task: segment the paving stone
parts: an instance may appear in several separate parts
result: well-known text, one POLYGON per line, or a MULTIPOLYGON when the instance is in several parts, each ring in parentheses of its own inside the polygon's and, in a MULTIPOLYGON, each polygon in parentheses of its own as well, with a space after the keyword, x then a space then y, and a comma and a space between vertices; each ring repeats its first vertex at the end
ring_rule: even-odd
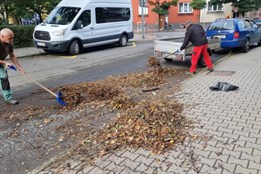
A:
POLYGON ((232 138, 230 139, 238 140, 239 139, 239 135, 231 134, 225 132, 226 133, 222 134, 223 137, 232 138))
POLYGON ((236 168, 235 173, 238 174, 259 174, 258 170, 256 169, 251 169, 245 168, 240 165, 237 165, 236 168))
POLYGON ((199 162, 207 165, 210 167, 213 167, 215 164, 217 160, 215 159, 205 158, 201 156, 200 156, 198 160, 201 161, 199 162))
POLYGON ((246 146, 244 147, 248 148, 257 149, 261 149, 261 148, 258 144, 250 142, 246 142, 246 146))
POLYGON ((146 157, 142 155, 139 156, 139 157, 135 159, 135 162, 141 162, 147 165, 148 166, 156 159, 146 157))
POLYGON ((232 134, 234 130, 232 129, 222 127, 218 127, 218 129, 217 130, 222 132, 226 132, 227 133, 232 134))
MULTIPOLYGON (((178 158, 180 155, 182 153, 181 150, 173 150, 171 152, 169 152, 168 156, 172 156, 173 158, 178 158)), ((260 144, 261 144, 261 141, 260 141, 260 144)), ((260 139, 261 140, 261 139, 260 139)))
POLYGON ((66 169, 61 172, 59 173, 64 174, 76 174, 77 172, 77 171, 66 169))
POLYGON ((118 165, 119 164, 127 158, 123 158, 118 156, 114 154, 112 154, 112 155, 104 160, 105 161, 113 162, 118 165))
POLYGON ((137 154, 138 154, 142 155, 146 157, 148 157, 151 153, 151 151, 145 150, 141 148, 138 149, 134 152, 137 154))
POLYGON ((258 164, 261 164, 261 156, 251 155, 248 154, 243 152, 240 158, 241 159, 245 160, 249 160, 251 162, 252 161, 258 164))
MULTIPOLYGON (((249 137, 252 138, 256 138, 257 139, 261 137, 259 133, 250 132, 250 133, 249 137)), ((253 143, 255 143, 254 141, 253 143)))
POLYGON ((141 163, 142 162, 135 162, 127 158, 127 159, 124 160, 120 165, 120 166, 124 166, 130 168, 131 170, 135 170, 141 163))
POLYGON ((217 163, 215 165, 216 168, 222 168, 224 172, 224 169, 229 172, 234 172, 235 170, 236 164, 231 163, 233 164, 229 163, 224 163, 220 161, 217 161, 217 163))
POLYGON ((105 170, 110 171, 114 173, 118 173, 117 174, 122 172, 125 168, 124 166, 120 166, 115 164, 116 163, 111 162, 110 164, 106 166, 105 170))
POLYGON ((186 174, 189 170, 190 168, 189 167, 185 168, 181 167, 183 168, 177 166, 174 164, 173 164, 168 168, 167 172, 174 172, 176 174, 176 173, 179 174, 186 174))
POLYGON ((134 161, 139 155, 140 154, 132 153, 128 150, 127 150, 119 157, 125 158, 129 158, 129 159, 134 161))
POLYGON ((224 155, 221 153, 211 152, 210 156, 208 157, 211 159, 217 159, 217 160, 222 162, 225 163, 228 161, 229 155, 224 155))
POLYGON ((200 171, 200 173, 201 173, 213 174, 211 173, 215 174, 213 173, 217 174, 221 174, 223 169, 221 168, 214 168, 209 166, 205 164, 204 164, 200 171))
POLYGON ((110 173, 110 171, 106 171, 99 169, 101 168, 96 167, 95 168, 87 173, 85 174, 106 174, 110 173))
POLYGON ((249 160, 245 160, 236 158, 232 156, 230 156, 228 160, 228 163, 240 165, 245 168, 247 168, 248 164, 249 164, 249 160))
POLYGON ((95 162, 95 166, 99 166, 100 170, 101 168, 102 170, 106 168, 106 166, 107 166, 111 163, 113 162, 109 161, 105 161, 102 159, 97 159, 95 162))
MULTIPOLYGON (((234 151, 239 152, 244 152, 250 155, 252 154, 254 149, 252 148, 243 147, 239 146, 235 146, 235 147, 234 151)), ((239 157, 237 156, 236 156, 237 158, 239 157)))
POLYGON ((152 167, 149 167, 148 169, 142 172, 142 173, 149 174, 156 174, 156 168, 152 167))
POLYGON ((247 168, 252 169, 256 169, 260 171, 261 173, 261 165, 260 161, 258 162, 253 162, 252 159, 249 163, 249 167, 247 168))
POLYGON ((137 172, 133 171, 128 168, 126 168, 119 174, 141 174, 141 172, 137 172))
POLYGON ((149 166, 148 166, 143 163, 142 163, 134 170, 137 171, 141 171, 142 172, 148 170, 149 166))

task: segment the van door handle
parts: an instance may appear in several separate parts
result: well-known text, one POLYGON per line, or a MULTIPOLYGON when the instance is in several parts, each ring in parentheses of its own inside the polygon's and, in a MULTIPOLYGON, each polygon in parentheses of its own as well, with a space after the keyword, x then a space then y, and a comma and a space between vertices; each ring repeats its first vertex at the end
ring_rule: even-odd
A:
POLYGON ((94 29, 94 27, 89 28, 92 29, 94 29))

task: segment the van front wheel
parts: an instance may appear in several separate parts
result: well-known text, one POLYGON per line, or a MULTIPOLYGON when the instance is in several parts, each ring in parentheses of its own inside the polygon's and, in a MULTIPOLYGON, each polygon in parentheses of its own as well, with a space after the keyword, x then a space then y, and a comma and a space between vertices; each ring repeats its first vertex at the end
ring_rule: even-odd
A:
POLYGON ((119 44, 122 48, 123 47, 126 46, 128 41, 128 37, 124 34, 120 37, 119 44))
POLYGON ((78 55, 80 52, 80 45, 79 41, 75 40, 72 42, 71 43, 69 47, 69 53, 72 55, 78 55))

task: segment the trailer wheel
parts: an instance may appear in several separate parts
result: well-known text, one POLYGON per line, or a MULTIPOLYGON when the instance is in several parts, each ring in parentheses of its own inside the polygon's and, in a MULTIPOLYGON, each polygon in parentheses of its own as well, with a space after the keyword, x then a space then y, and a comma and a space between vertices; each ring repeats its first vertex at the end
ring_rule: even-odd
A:
POLYGON ((206 66, 203 55, 201 55, 200 59, 198 61, 198 66, 202 67, 206 67, 206 66))
POLYGON ((168 62, 172 62, 173 60, 174 59, 164 57, 165 61, 168 62))
POLYGON ((122 47, 126 46, 128 42, 128 38, 126 34, 124 34, 122 35, 121 36, 119 41, 119 45, 122 47))
POLYGON ((75 41, 72 41, 69 47, 69 53, 72 55, 78 55, 80 52, 80 44, 78 40, 73 40, 75 41))

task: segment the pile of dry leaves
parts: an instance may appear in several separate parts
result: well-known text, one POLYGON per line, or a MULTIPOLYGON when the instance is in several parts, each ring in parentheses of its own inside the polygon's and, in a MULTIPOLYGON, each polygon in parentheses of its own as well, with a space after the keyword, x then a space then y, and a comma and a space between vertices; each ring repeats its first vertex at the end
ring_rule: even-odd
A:
POLYGON ((80 141, 81 151, 84 147, 86 142, 90 142, 101 147, 99 151, 101 156, 112 150, 119 149, 126 147, 142 147, 153 151, 153 153, 163 153, 173 148, 173 146, 177 143, 183 142, 188 135, 188 130, 192 123, 182 115, 183 105, 172 99, 166 99, 164 91, 164 84, 171 78, 184 72, 184 70, 162 68, 158 61, 154 61, 153 57, 148 59, 149 71, 136 73, 114 77, 109 77, 105 79, 93 82, 83 83, 65 87, 62 90, 66 97, 64 99, 69 106, 66 108, 74 109, 77 107, 84 107, 86 103, 94 102, 99 103, 101 102, 113 112, 116 118, 113 122, 102 129, 99 133, 85 141, 80 141), (151 90, 153 92, 146 92, 151 90))

